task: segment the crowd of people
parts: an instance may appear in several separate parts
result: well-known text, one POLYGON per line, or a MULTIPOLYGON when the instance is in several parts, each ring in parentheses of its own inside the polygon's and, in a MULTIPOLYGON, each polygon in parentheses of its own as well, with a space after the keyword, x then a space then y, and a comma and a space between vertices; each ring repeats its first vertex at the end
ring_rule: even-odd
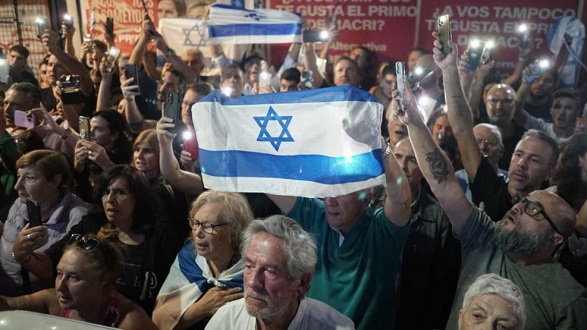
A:
MULTIPOLYGON (((201 50, 192 47, 176 54, 145 14, 140 36, 130 55, 112 59, 114 36, 85 42, 79 55, 73 47, 74 29, 64 24, 60 33, 47 29, 40 37, 48 52, 35 75, 27 64, 28 50, 19 44, 6 51, 11 68, 9 83, 0 83, 0 222, 0 310, 21 309, 125 329, 477 329, 587 329, 587 83, 576 89, 557 89, 560 79, 557 65, 536 74, 531 44, 521 46, 516 70, 505 75, 496 71, 490 58, 475 68, 470 65, 469 53, 450 41, 450 52, 443 52, 440 42, 412 49, 404 60, 410 77, 400 84, 393 61, 378 62, 376 53, 358 44, 348 55, 329 57, 327 43, 317 55, 313 43, 293 43, 279 69, 260 52, 250 52, 239 64, 231 62, 216 45, 210 51, 221 75, 203 76, 205 61, 201 50), (347 84, 371 94, 385 109, 381 127, 386 185, 322 199, 245 192, 225 192, 204 189, 191 107, 215 89, 232 98, 265 93, 288 93, 347 84), (174 95, 178 98, 170 119, 168 105, 174 95), (166 63, 158 69, 157 52, 166 63)), ((161 0, 158 17, 201 16, 208 4, 195 5, 179 0, 161 0)))

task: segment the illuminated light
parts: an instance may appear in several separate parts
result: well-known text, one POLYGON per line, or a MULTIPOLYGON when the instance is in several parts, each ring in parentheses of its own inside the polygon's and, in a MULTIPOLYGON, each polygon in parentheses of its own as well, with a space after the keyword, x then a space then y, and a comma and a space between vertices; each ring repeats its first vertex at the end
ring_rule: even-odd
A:
POLYGON ((541 59, 543 60, 539 60, 538 65, 541 69, 546 69, 550 67, 550 61, 547 59, 541 59))
POLYGON ((472 48, 479 48, 481 45, 481 41, 478 39, 472 39, 470 42, 469 47, 472 48))
POLYGON ((263 79, 269 79, 271 78, 271 74, 267 72, 264 71, 260 73, 260 78, 263 79))
POLYGON ((398 177, 396 180, 396 185, 401 185, 403 181, 403 178, 402 177, 398 177))
POLYGON ((423 74, 424 70, 422 67, 418 66, 419 67, 415 67, 414 72, 415 75, 418 76, 422 74, 423 74))
POLYGON ((489 40, 485 42, 485 48, 489 49, 493 49, 495 46, 495 42, 493 40, 489 40))
POLYGON ((427 106, 432 104, 432 102, 436 102, 431 98, 426 96, 420 96, 422 97, 418 98, 418 104, 421 106, 427 106))
POLYGON ((359 201, 360 199, 361 201, 366 199, 368 195, 367 196, 367 192, 363 191, 359 193, 358 197, 359 201))
POLYGON ((71 21, 72 19, 72 17, 68 14, 64 14, 63 19, 66 21, 71 21))
POLYGON ((320 39, 325 40, 327 40, 329 37, 329 32, 325 30, 321 30, 319 35, 320 39))
POLYGON ((187 130, 182 132, 182 136, 183 140, 191 140, 193 137, 193 133, 189 131, 188 132, 187 130))
POLYGON ((37 24, 42 24, 46 21, 42 18, 38 17, 39 18, 35 18, 37 19, 35 20, 37 24))
POLYGON ((518 32, 523 33, 527 32, 528 30, 528 28, 527 24, 520 24, 518 28, 518 32))
POLYGON ((233 88, 229 87, 222 87, 221 89, 221 93, 226 96, 228 97, 232 97, 231 96, 233 92, 233 88))

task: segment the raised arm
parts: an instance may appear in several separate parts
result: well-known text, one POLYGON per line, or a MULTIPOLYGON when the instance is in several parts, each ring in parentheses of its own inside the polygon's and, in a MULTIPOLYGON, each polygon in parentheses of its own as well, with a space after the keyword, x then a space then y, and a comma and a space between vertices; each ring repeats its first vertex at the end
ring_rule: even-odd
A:
POLYGON ((175 126, 174 125, 171 118, 162 117, 157 124, 156 130, 160 148, 160 156, 159 158, 161 173, 166 182, 172 186, 186 193, 198 196, 203 190, 203 185, 201 177, 197 174, 181 170, 178 162, 173 153, 172 142, 175 135, 166 130, 175 126))
MULTIPOLYGON (((45 45, 50 53, 54 55, 57 59, 66 69, 71 74, 80 76, 80 91, 85 95, 92 95, 94 89, 90 74, 87 68, 75 57, 63 51, 58 45, 58 40, 59 38, 55 32, 50 30, 45 30, 42 40, 44 45, 45 45)), ((57 80, 60 77, 56 77, 57 80)))
POLYGON ((391 152, 391 146, 387 145, 387 148, 384 153, 384 157, 386 184, 386 192, 387 196, 384 206, 385 215, 395 225, 399 227, 404 227, 410 220, 412 197, 409 182, 405 174, 396 157, 391 152))
POLYGON ((417 161, 423 174, 431 189, 449 218, 452 224, 454 232, 458 235, 463 228, 472 210, 473 205, 468 201, 454 174, 454 170, 451 163, 443 152, 434 142, 430 132, 424 122, 417 107, 416 100, 411 91, 406 87, 406 97, 404 109, 400 110, 399 100, 395 99, 392 102, 392 111, 395 115, 399 115, 401 120, 408 128, 409 137, 415 152, 417 161))
POLYGON ((450 42, 451 52, 445 56, 441 50, 441 45, 437 38, 437 34, 435 31, 433 35, 436 39, 434 42, 433 55, 435 62, 442 70, 448 118, 452 128, 453 134, 456 138, 463 165, 469 177, 471 182, 473 182, 478 168, 483 156, 476 142, 473 131, 473 116, 460 84, 457 66, 457 47, 455 43, 450 42))

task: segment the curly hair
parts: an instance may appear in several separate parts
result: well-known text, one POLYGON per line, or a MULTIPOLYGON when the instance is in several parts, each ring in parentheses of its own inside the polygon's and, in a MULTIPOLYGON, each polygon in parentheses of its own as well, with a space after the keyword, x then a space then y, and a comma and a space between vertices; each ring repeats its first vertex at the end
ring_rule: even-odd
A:
POLYGON ((587 182, 583 181, 581 177, 580 157, 584 157, 587 152, 587 133, 578 133, 571 137, 569 141, 562 151, 555 174, 552 180, 553 184, 557 187, 557 194, 573 207, 577 212, 580 208, 587 197, 587 182))

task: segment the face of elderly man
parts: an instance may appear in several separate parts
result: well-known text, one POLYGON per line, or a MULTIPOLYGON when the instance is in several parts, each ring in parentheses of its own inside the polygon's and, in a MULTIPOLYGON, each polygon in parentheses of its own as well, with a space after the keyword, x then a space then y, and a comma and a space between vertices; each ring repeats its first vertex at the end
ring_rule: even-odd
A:
POLYGON ((312 275, 306 274, 297 279, 292 278, 288 270, 286 258, 288 253, 285 242, 281 239, 265 232, 254 234, 246 250, 244 276, 245 301, 248 314, 257 318, 273 322, 286 319, 296 313, 300 299, 303 295, 312 275))

